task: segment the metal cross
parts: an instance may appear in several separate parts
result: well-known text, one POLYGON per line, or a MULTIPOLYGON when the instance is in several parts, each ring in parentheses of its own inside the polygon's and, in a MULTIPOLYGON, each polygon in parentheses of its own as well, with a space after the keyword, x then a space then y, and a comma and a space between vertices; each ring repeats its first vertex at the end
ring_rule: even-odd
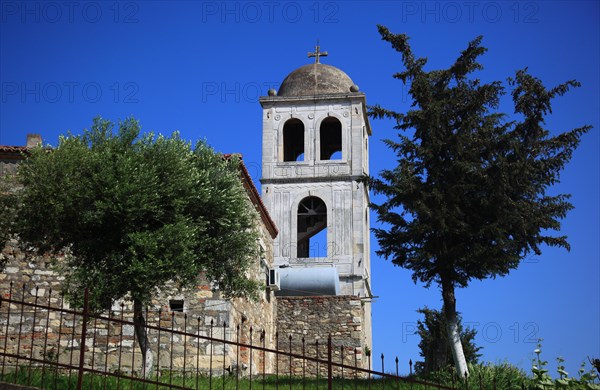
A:
POLYGON ((315 63, 320 63, 320 57, 324 56, 328 56, 328 52, 326 51, 321 52, 320 49, 318 42, 315 48, 315 52, 308 52, 308 58, 315 57, 315 63))

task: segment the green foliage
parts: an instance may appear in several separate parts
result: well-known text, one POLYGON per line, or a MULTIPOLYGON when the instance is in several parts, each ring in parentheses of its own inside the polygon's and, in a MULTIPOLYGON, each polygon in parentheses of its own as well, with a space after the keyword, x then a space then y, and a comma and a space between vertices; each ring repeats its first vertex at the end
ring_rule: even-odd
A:
POLYGON ((500 97, 506 93, 500 81, 484 83, 470 74, 483 68, 477 59, 488 49, 481 46, 482 37, 475 38, 448 69, 425 71, 426 58, 415 58, 405 34, 395 35, 380 25, 379 30, 383 38, 401 53, 405 70, 393 76, 410 85, 409 92, 413 100, 412 108, 403 114, 375 106, 370 109, 371 117, 393 119, 398 133, 398 140, 387 139, 383 142, 397 154, 397 166, 382 171, 379 178, 370 178, 370 184, 375 193, 385 195, 384 203, 372 205, 384 227, 373 229, 381 247, 377 253, 397 265, 413 271, 413 279, 428 284, 444 280, 463 288, 472 280, 505 275, 530 253, 540 254, 542 244, 569 248, 566 237, 549 235, 554 230, 558 232, 561 220, 572 207, 566 194, 546 195, 547 188, 559 181, 559 173, 570 159, 582 136, 591 126, 585 126, 553 136, 543 127, 545 114, 551 113, 551 101, 579 83, 570 81, 547 90, 540 80, 521 70, 509 81, 517 119, 507 121, 505 114, 497 112, 500 97))
MULTIPOLYGON (((86 373, 83 377, 83 389, 133 389, 140 390, 155 389, 166 390, 174 387, 192 389, 204 389, 217 388, 226 390, 257 389, 276 390, 280 389, 315 390, 327 388, 327 377, 314 378, 290 377, 286 375, 275 376, 271 375, 255 375, 251 380, 245 375, 238 378, 234 375, 227 375, 223 378, 214 374, 211 378, 205 374, 196 375, 195 369, 188 370, 184 378, 182 371, 171 374, 167 371, 146 379, 156 382, 150 385, 135 379, 120 378, 95 374, 86 373)), ((73 371, 71 375, 64 371, 57 372, 55 367, 48 366, 43 370, 24 366, 19 368, 17 375, 10 371, 0 377, 1 382, 13 383, 47 389, 67 390, 76 388, 77 382, 77 372, 73 371)), ((364 390, 383 390, 391 388, 398 390, 421 390, 432 389, 430 386, 401 381, 390 380, 355 378, 351 374, 344 378, 332 378, 332 384, 334 389, 350 388, 364 390)), ((128 376, 129 372, 113 373, 128 376)))
POLYGON ((131 118, 119 123, 119 131, 113 134, 113 123, 96 117, 91 128, 79 136, 70 134, 60 138, 58 146, 50 152, 41 148, 34 149, 18 171, 18 179, 24 190, 18 192, 19 200, 17 231, 24 245, 32 245, 42 252, 65 253, 64 271, 67 277, 67 291, 75 302, 81 298, 82 287, 90 287, 91 308, 99 310, 110 306, 114 300, 127 297, 139 302, 147 302, 152 295, 172 282, 177 286, 191 286, 201 273, 226 296, 238 296, 256 293, 256 283, 248 279, 245 274, 258 251, 254 211, 250 207, 239 176, 238 158, 226 159, 212 150, 205 142, 199 142, 193 147, 176 133, 169 137, 141 134, 139 123, 131 118))
POLYGON ((598 376, 593 367, 586 371, 586 362, 582 363, 578 372, 579 378, 570 377, 568 372, 565 372, 564 359, 560 357, 556 359, 558 364, 557 369, 558 378, 554 379, 549 375, 547 367, 548 362, 542 359, 541 354, 541 338, 534 352, 536 356, 533 360, 531 369, 533 376, 531 383, 531 388, 536 389, 594 389, 599 390, 600 386, 597 382, 598 376))
MULTIPOLYGON (((506 275, 531 253, 540 254, 542 245, 570 248, 565 236, 553 236, 552 231, 560 231, 560 221, 572 207, 567 194, 548 195, 546 190, 559 181, 559 173, 570 159, 582 136, 590 129, 588 125, 553 136, 544 126, 545 115, 551 112, 551 100, 580 85, 573 80, 547 90, 540 80, 521 70, 510 80, 516 120, 507 120, 506 115, 497 111, 500 99, 506 92, 500 81, 483 83, 471 74, 483 68, 477 59, 488 50, 481 46, 482 37, 475 38, 448 69, 426 71, 427 58, 415 58, 405 34, 392 34, 386 27, 378 26, 383 39, 402 55, 404 70, 393 76, 409 86, 408 91, 413 101, 409 112, 399 113, 378 106, 370 107, 369 116, 376 118, 386 118, 394 120, 399 139, 385 139, 385 144, 397 154, 397 166, 380 172, 380 177, 368 179, 372 191, 385 197, 381 204, 371 204, 382 227, 373 229, 380 247, 377 254, 391 260, 396 265, 411 270, 413 280, 423 282, 427 288, 433 283, 440 284, 451 339, 457 340, 455 287, 466 287, 472 279, 483 279, 506 275)), ((456 368, 462 376, 467 368, 460 342, 452 342, 456 368)))
POLYGON ((506 362, 494 364, 468 364, 469 371, 470 375, 465 380, 459 381, 456 377, 454 370, 449 367, 435 372, 431 372, 424 376, 424 379, 450 387, 462 389, 471 389, 475 390, 486 389, 521 390, 523 385, 528 383, 529 379, 524 371, 506 362))
MULTIPOLYGON (((425 317, 417 322, 417 332, 421 339, 419 343, 420 355, 425 360, 415 362, 415 371, 417 375, 424 376, 428 375, 429 373, 441 371, 453 365, 452 355, 448 338, 445 314, 442 309, 441 311, 425 307, 416 311, 425 317)), ((469 328, 463 329, 461 322, 461 316, 457 312, 459 333, 463 346, 466 362, 477 365, 478 359, 481 355, 477 352, 482 348, 475 345, 474 341, 477 331, 469 328)))
POLYGON ((559 389, 588 390, 600 389, 598 382, 598 375, 591 369, 586 371, 586 364, 582 363, 577 378, 569 376, 563 364, 564 360, 560 358, 556 359, 559 363, 557 370, 558 378, 553 378, 546 369, 548 362, 541 359, 541 345, 534 351, 536 355, 533 361, 532 370, 532 376, 528 376, 524 371, 508 363, 486 364, 469 364, 469 377, 461 381, 457 379, 452 369, 447 368, 424 375, 423 379, 447 386, 463 389, 471 389, 475 390, 486 389, 496 389, 517 390, 526 389, 530 390, 539 389, 559 389))
MULTIPOLYGON (((15 211, 16 198, 15 194, 14 179, 12 176, 0 177, 0 251, 1 252, 14 229, 14 223, 16 218, 15 211)), ((0 252, 0 270, 3 270, 6 264, 6 259, 0 252)))
MULTIPOLYGON (((600 388, 597 382, 597 375, 590 371, 586 372, 584 363, 579 371, 579 379, 571 378, 560 374, 561 367, 558 372, 561 378, 553 379, 545 373, 543 380, 535 376, 530 377, 522 370, 508 363, 488 364, 469 364, 469 377, 465 380, 459 381, 452 370, 446 369, 430 373, 424 377, 411 379, 422 379, 444 386, 467 390, 496 389, 510 390, 557 389, 592 390, 600 388)), ((58 371, 52 363, 46 365, 44 370, 22 366, 16 375, 8 369, 0 381, 44 388, 62 389, 73 388, 77 382, 77 372, 70 374, 66 371, 58 371)), ((186 372, 185 379, 181 372, 175 372, 171 375, 168 370, 147 379, 190 388, 208 388, 217 385, 229 389, 251 389, 247 376, 236 379, 235 375, 229 375, 224 378, 217 376, 210 378, 203 373, 197 377, 194 368, 186 372)), ((319 389, 327 386, 327 378, 322 376, 318 379, 283 376, 275 377, 269 374, 263 379, 261 375, 253 377, 252 388, 260 388, 273 389, 291 387, 295 389, 319 389)), ((382 389, 388 388, 401 389, 431 389, 432 387, 388 378, 384 381, 377 379, 354 378, 352 374, 342 378, 333 378, 333 388, 382 389)), ((110 376, 85 374, 83 388, 117 388, 117 382, 120 388, 147 388, 142 382, 110 376)), ((124 371, 121 375, 130 375, 124 371)))
POLYGON ((487 364, 469 365, 470 378, 471 388, 482 388, 478 385, 483 383, 483 388, 489 389, 494 387, 498 389, 513 390, 522 389, 522 384, 526 382, 527 377, 524 371, 506 362, 494 364, 487 364))

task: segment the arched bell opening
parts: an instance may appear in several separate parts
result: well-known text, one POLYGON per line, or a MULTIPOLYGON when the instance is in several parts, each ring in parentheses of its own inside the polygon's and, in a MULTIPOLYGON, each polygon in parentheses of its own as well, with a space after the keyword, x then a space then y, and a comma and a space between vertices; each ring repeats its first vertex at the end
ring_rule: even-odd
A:
POLYGON ((294 161, 304 161, 304 132, 305 134, 304 124, 298 119, 293 118, 288 120, 284 125, 283 130, 283 162, 294 161))
POLYGON ((310 196, 301 201, 298 206, 297 219, 297 258, 322 257, 327 257, 327 208, 324 202, 318 197, 310 196))
POLYGON ((320 129, 320 160, 342 160, 342 126, 339 120, 334 117, 328 117, 321 122, 320 129))

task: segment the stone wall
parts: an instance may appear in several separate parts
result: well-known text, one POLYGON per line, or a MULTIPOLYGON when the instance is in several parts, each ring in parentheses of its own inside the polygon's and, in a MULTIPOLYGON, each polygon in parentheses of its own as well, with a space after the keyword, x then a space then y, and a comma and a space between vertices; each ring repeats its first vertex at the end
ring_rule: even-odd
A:
POLYGON ((26 153, 26 148, 22 147, 9 147, 0 145, 0 179, 4 176, 12 175, 16 172, 18 168, 18 164, 24 159, 24 153, 26 153))
MULTIPOLYGON (((318 358, 327 359, 328 350, 327 345, 328 335, 332 336, 332 361, 340 364, 342 352, 344 356, 343 363, 347 365, 366 368, 367 362, 365 357, 366 345, 365 331, 363 326, 364 306, 360 298, 356 296, 319 296, 315 297, 277 297, 277 327, 279 331, 279 339, 280 349, 288 352, 290 341, 289 336, 292 336, 291 343, 292 352, 302 354, 302 339, 304 338, 305 352, 307 356, 317 357, 317 345, 318 340, 318 358)), ((279 367, 280 372, 286 375, 289 371, 289 358, 280 356, 279 367)), ((302 375, 302 360, 292 360, 292 370, 295 375, 302 375)), ((315 362, 307 362, 305 369, 307 375, 315 375, 317 371, 315 362)), ((319 365, 319 375, 326 375, 327 366, 319 365)), ((339 376, 342 372, 338 369, 334 369, 334 374, 339 376)))
MULTIPOLYGON (((239 299, 224 299, 218 291, 212 291, 209 282, 199 277, 197 287, 186 290, 164 289, 149 305, 147 311, 148 325, 181 331, 205 337, 263 345, 260 334, 265 333, 264 346, 273 349, 275 340, 274 297, 270 290, 262 289, 257 300, 239 299), (172 312, 172 301, 184 304, 181 312, 172 312)), ((49 310, 38 313, 26 306, 21 317, 21 306, 3 304, 0 308, 0 349, 10 353, 27 353, 36 358, 52 358, 66 364, 77 358, 81 336, 81 317, 49 310)), ((239 368, 242 373, 255 373, 263 369, 273 373, 274 357, 254 351, 250 367, 250 351, 199 338, 175 335, 171 338, 163 332, 160 338, 157 330, 149 330, 149 339, 159 368, 190 369, 208 370, 212 362, 213 372, 231 371, 239 368)), ((69 309, 68 301, 62 301, 61 290, 64 280, 59 268, 64 264, 63 257, 40 256, 19 246, 17 240, 11 240, 3 247, 0 242, 0 264, 7 263, 0 275, 0 293, 4 297, 53 307, 69 309)), ((88 324, 86 364, 105 364, 109 370, 141 371, 141 358, 134 335, 133 326, 112 321, 98 320, 88 324)), ((257 211, 256 223, 260 234, 259 241, 262 251, 247 276, 264 284, 268 268, 273 266, 273 239, 277 232, 243 163, 240 167, 240 178, 248 196, 248 207, 257 211)), ((24 146, 0 146, 0 180, 15 173, 27 150, 24 146)), ((128 321, 133 319, 132 302, 120 301, 114 303, 110 313, 101 313, 128 321)), ((34 136, 31 143, 28 135, 28 148, 42 139, 34 136)))
MULTIPOLYGON (((221 298, 219 291, 213 292, 207 282, 199 278, 197 287, 185 290, 166 289, 150 303, 147 309, 147 321, 149 326, 171 329, 205 337, 238 341, 255 345, 262 345, 261 334, 265 332, 265 347, 274 348, 274 295, 267 289, 260 290, 257 300, 221 298), (183 312, 171 312, 173 300, 183 304, 183 312), (250 326, 254 334, 250 341, 250 326)), ((19 305, 3 303, 0 307, 0 350, 43 359, 49 359, 66 364, 78 361, 81 336, 81 316, 42 309, 35 310, 19 305)), ((225 370, 231 372, 239 367, 241 374, 256 373, 263 369, 273 373, 274 357, 253 351, 251 367, 248 350, 196 337, 169 334, 163 330, 160 336, 157 330, 150 329, 148 333, 156 367, 160 369, 197 370, 207 372, 212 363, 213 373, 218 374, 225 370)), ((0 273, 0 293, 2 297, 58 308, 70 309, 68 301, 61 298, 61 287, 64 279, 58 270, 63 262, 63 257, 40 256, 25 250, 13 239, 8 242, 0 254, 6 265, 4 272, 0 273)), ((142 361, 132 325, 105 320, 93 320, 88 323, 86 342, 86 365, 111 370, 142 372, 142 361)), ((272 258, 272 241, 267 230, 262 226, 260 243, 263 254, 255 263, 248 276, 263 283, 272 258)), ((110 312, 100 314, 128 321, 133 321, 132 302, 120 301, 114 304, 110 312)), ((8 359, 7 364, 14 364, 14 359, 8 359)))

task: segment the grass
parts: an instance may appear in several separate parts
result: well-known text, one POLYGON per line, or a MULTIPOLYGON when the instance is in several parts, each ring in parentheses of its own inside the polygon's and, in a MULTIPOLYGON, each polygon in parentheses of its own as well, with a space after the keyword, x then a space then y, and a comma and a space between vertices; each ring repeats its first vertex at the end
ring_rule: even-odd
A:
MULTIPOLYGON (((178 373, 171 376, 167 373, 151 378, 151 380, 159 383, 144 383, 139 380, 99 374, 86 373, 83 378, 83 389, 123 389, 138 390, 169 389, 169 383, 180 388, 209 390, 323 390, 327 389, 327 377, 305 379, 283 375, 278 377, 271 375, 264 378, 260 375, 252 378, 244 377, 237 378, 233 375, 221 376, 200 376, 196 378, 195 373, 189 373, 184 377, 178 373)), ((585 378, 578 380, 572 378, 568 381, 561 379, 544 383, 528 375, 523 371, 507 363, 497 363, 499 364, 469 365, 470 375, 467 382, 458 382, 453 376, 451 371, 442 371, 431 374, 424 378, 414 378, 463 390, 497 389, 502 390, 539 389, 578 389, 585 390, 600 389, 595 377, 585 378)), ((0 376, 0 389, 3 388, 1 382, 11 383, 44 389, 76 389, 78 377, 76 370, 68 371, 56 371, 53 367, 44 369, 22 366, 16 372, 12 371, 0 376)), ((417 384, 389 378, 355 379, 352 374, 344 378, 333 378, 333 390, 412 390, 433 389, 434 387, 417 384)))
MULTIPOLYGON (((237 379, 233 376, 215 376, 211 378, 207 376, 199 376, 197 381, 195 375, 188 374, 185 379, 180 375, 153 377, 152 380, 166 384, 193 389, 234 390, 284 390, 288 389, 301 390, 327 390, 327 378, 306 378, 306 379, 283 376, 278 377, 271 375, 265 377, 264 382, 262 376, 257 376, 250 379, 246 377, 237 379)), ((31 371, 26 367, 20 367, 16 374, 12 372, 6 374, 0 378, 0 382, 10 383, 45 389, 55 389, 59 390, 76 389, 78 377, 76 371, 72 371, 70 377, 67 372, 58 372, 48 369, 43 371, 34 367, 31 371)), ((433 388, 389 379, 356 379, 350 377, 345 379, 333 378, 333 388, 351 390, 420 390, 433 388)), ((83 389, 129 389, 133 390, 168 389, 166 385, 150 384, 125 378, 88 373, 83 376, 83 389)))

